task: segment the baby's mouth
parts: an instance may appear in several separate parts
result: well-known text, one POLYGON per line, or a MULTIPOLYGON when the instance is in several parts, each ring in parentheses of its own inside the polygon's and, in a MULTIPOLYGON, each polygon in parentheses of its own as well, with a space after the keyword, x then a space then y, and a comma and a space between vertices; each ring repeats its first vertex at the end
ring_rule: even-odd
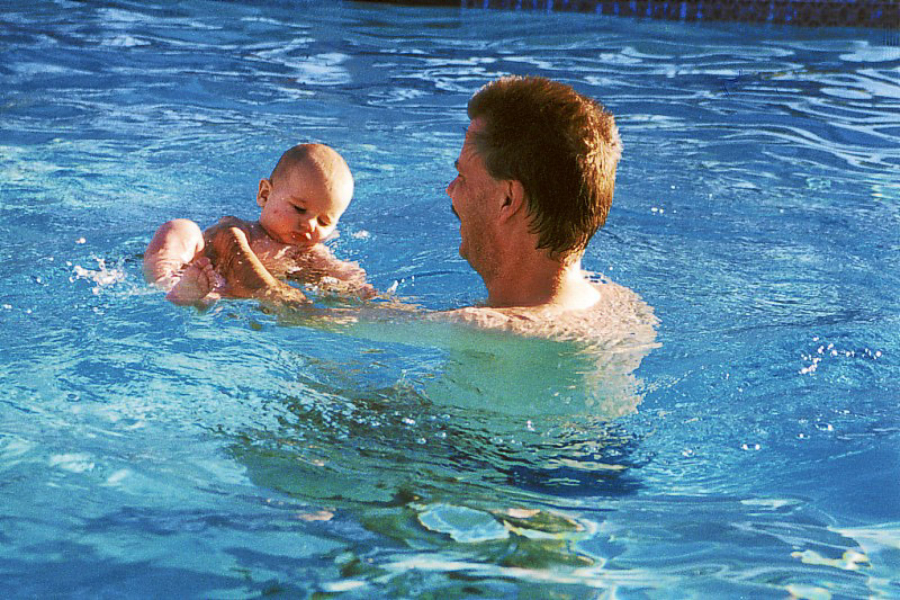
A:
POLYGON ((298 246, 308 247, 313 245, 313 242, 304 234, 298 234, 293 234, 292 238, 288 243, 298 246))

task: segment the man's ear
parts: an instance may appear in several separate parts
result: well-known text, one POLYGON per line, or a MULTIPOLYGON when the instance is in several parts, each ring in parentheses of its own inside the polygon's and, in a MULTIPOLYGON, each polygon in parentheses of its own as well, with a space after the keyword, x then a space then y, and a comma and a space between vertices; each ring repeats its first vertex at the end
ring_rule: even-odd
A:
POLYGON ((259 207, 264 207, 267 201, 272 189, 272 185, 270 180, 265 178, 260 180, 259 185, 257 197, 257 203, 259 207))
POLYGON ((526 201, 524 188, 519 180, 507 180, 504 182, 506 195, 502 204, 500 215, 501 221, 508 219, 521 211, 526 209, 526 201))

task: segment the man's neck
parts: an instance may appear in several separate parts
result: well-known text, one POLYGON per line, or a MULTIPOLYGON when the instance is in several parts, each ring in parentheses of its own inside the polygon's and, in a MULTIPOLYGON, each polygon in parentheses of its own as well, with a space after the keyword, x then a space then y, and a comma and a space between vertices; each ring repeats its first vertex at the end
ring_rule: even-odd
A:
POLYGON ((580 259, 573 259, 566 261, 553 260, 543 254, 530 260, 523 259, 509 263, 505 273, 484 281, 488 289, 488 305, 495 308, 505 308, 520 307, 526 308, 553 307, 563 310, 576 310, 589 308, 599 300, 599 292, 585 277, 581 269, 580 259))

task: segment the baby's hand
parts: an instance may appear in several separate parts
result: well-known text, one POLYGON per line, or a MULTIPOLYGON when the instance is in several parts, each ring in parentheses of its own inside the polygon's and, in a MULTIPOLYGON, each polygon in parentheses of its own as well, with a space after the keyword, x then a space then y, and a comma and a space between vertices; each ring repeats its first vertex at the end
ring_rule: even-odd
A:
POLYGON ((211 261, 206 256, 201 256, 189 264, 184 270, 179 280, 166 296, 167 300, 177 305, 205 305, 207 298, 218 286, 219 277, 213 268, 211 261))

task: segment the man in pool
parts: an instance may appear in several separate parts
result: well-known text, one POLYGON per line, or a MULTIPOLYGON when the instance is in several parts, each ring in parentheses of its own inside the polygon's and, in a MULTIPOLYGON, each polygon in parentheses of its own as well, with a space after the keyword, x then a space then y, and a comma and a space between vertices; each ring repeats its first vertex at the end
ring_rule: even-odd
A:
MULTIPOLYGON (((628 289, 610 282, 596 281, 581 269, 581 258, 590 239, 605 222, 613 196, 616 169, 622 147, 614 117, 597 102, 576 92, 570 86, 540 77, 503 77, 484 86, 468 102, 470 122, 456 166, 458 175, 447 188, 452 210, 459 220, 461 239, 459 253, 481 275, 488 292, 487 305, 469 307, 434 315, 487 328, 502 329, 528 335, 557 338, 590 338, 595 330, 630 323, 645 331, 653 325, 652 310, 628 289)), ((247 254, 246 241, 239 230, 227 230, 215 241, 221 253, 233 256, 234 278, 243 282, 247 296, 289 300, 289 291, 247 254)))
POLYGON ((603 106, 565 84, 538 77, 505 77, 485 85, 468 102, 470 123, 456 166, 458 175, 446 189, 460 223, 460 254, 480 274, 488 291, 487 306, 454 310, 452 317, 483 326, 556 337, 566 331, 583 330, 608 311, 593 310, 622 300, 630 293, 620 286, 592 281, 581 267, 581 259, 591 237, 605 223, 613 196, 616 168, 623 148, 613 116, 603 106))
MULTIPOLYGON (((227 276, 235 270, 233 253, 217 254, 215 244, 208 244, 220 231, 235 229, 243 233, 247 243, 247 250, 260 262, 260 266, 274 279, 292 278, 349 293, 368 295, 374 291, 365 281, 365 272, 354 264, 337 260, 323 242, 333 234, 338 221, 349 205, 353 192, 353 178, 345 161, 336 151, 322 144, 300 144, 283 153, 270 176, 259 181, 257 203, 261 209, 259 220, 254 222, 227 217, 203 233, 194 221, 177 219, 160 226, 144 254, 144 278, 167 291, 167 299, 178 305, 208 306, 222 295, 243 297, 249 293, 240 277, 227 276)), ((284 301, 304 302, 304 294, 284 283, 279 294, 284 301)))

